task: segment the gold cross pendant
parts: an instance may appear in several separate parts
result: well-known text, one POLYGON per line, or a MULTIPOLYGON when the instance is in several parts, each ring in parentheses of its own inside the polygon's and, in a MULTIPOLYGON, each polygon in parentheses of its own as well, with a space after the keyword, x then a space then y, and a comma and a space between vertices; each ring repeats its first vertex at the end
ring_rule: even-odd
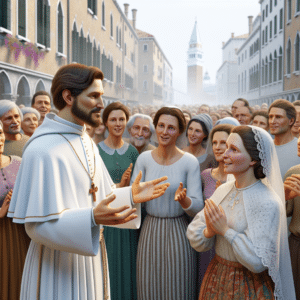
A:
POLYGON ((93 198, 93 201, 96 202, 96 192, 98 191, 98 187, 95 187, 95 185, 92 181, 91 186, 91 188, 89 190, 89 194, 92 194, 93 198))

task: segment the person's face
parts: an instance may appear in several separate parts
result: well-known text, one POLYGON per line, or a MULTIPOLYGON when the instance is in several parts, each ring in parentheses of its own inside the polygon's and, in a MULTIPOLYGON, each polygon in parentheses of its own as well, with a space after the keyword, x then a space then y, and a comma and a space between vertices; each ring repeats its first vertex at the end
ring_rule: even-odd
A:
POLYGON ((95 128, 94 134, 97 135, 101 136, 102 135, 104 134, 105 130, 105 124, 104 126, 102 118, 100 118, 100 122, 99 126, 95 128))
POLYGON ((201 106, 199 109, 199 114, 204 114, 205 113, 209 114, 209 107, 205 106, 201 106))
POLYGON ((151 134, 149 122, 149 120, 143 119, 138 117, 138 118, 135 119, 135 121, 129 131, 131 136, 130 140, 133 145, 137 147, 141 147, 143 146, 150 140, 151 134))
POLYGON ((252 160, 249 154, 244 146, 243 142, 240 136, 236 133, 231 133, 228 138, 227 141, 227 149, 223 155, 224 161, 224 171, 228 174, 238 175, 247 172, 251 166, 252 166, 256 163, 252 161, 252 160))
POLYGON ((193 121, 192 121, 187 130, 188 138, 190 145, 197 145, 201 144, 203 140, 206 136, 203 131, 203 129, 200 123, 193 121))
POLYGON ((92 138, 93 138, 95 130, 95 128, 87 124, 86 125, 86 130, 88 135, 92 138))
POLYGON ((233 103, 233 104, 231 108, 232 114, 234 116, 236 112, 237 108, 245 106, 245 103, 243 101, 237 100, 233 103))
POLYGON ((296 120, 293 126, 292 127, 292 131, 293 135, 298 137, 299 136, 300 120, 300 106, 295 106, 296 112, 296 120))
POLYGON ((107 128, 110 135, 117 137, 119 137, 123 135, 126 125, 127 121, 126 120, 126 116, 123 110, 117 109, 119 110, 115 110, 111 111, 108 117, 106 124, 105 124, 107 128))
POLYGON ((291 127, 290 126, 292 125, 293 119, 289 120, 284 109, 279 108, 275 107, 272 107, 269 113, 269 123, 270 133, 274 135, 278 135, 283 134, 289 131, 291 127))
POLYGON ((0 153, 1 155, 4 151, 5 137, 4 131, 1 125, 0 126, 0 153))
POLYGON ((244 106, 236 109, 236 112, 234 116, 239 122, 242 125, 247 125, 251 123, 251 115, 248 108, 244 106))
POLYGON ((27 113, 23 116, 23 120, 21 123, 21 127, 25 135, 31 136, 35 131, 38 126, 38 120, 37 116, 33 113, 27 113))
POLYGON ((225 159, 223 159, 223 155, 227 149, 226 142, 228 138, 228 133, 223 131, 219 131, 214 133, 212 141, 212 147, 215 158, 217 162, 221 162, 225 159))
POLYGON ((225 110, 222 110, 221 113, 221 118, 230 117, 232 116, 225 110))
POLYGON ((187 125, 190 120, 190 117, 188 113, 184 113, 185 121, 186 119, 186 123, 187 125))
POLYGON ((252 123, 253 126, 255 126, 265 129, 267 131, 269 130, 268 119, 263 116, 259 115, 256 115, 253 120, 252 123))
POLYGON ((76 97, 73 97, 74 101, 71 110, 71 112, 76 119, 78 120, 79 124, 85 123, 90 125, 93 127, 98 127, 100 123, 101 117, 100 111, 104 108, 102 97, 104 91, 101 79, 95 79, 91 85, 80 94, 76 97))
POLYGON ((178 120, 175 116, 162 114, 159 118, 156 128, 156 132, 159 144, 163 146, 168 146, 174 144, 175 146, 176 142, 176 141, 180 134, 179 129, 179 125, 178 120))
POLYGON ((213 115, 211 117, 213 122, 213 126, 215 126, 215 125, 218 120, 217 116, 213 115))
POLYGON ((20 133, 21 127, 21 118, 19 112, 17 108, 13 108, 13 109, 4 114, 1 118, 1 120, 3 124, 3 128, 4 132, 10 134, 15 135, 20 133))
POLYGON ((46 114, 50 112, 51 107, 51 103, 50 98, 46 95, 39 95, 35 97, 34 105, 33 103, 32 107, 38 110, 41 116, 41 118, 44 118, 46 114))

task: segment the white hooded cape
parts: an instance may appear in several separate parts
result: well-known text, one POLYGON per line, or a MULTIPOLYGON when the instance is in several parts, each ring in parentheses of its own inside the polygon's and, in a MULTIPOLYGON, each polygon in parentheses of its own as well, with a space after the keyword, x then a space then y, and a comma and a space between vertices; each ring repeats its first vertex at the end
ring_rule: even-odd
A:
MULTIPOLYGON (((88 158, 83 146, 80 136, 85 135, 85 128, 66 121, 48 113, 43 123, 36 131, 24 148, 22 162, 16 181, 8 214, 17 223, 25 223, 26 231, 32 240, 27 255, 23 273, 21 293, 20 299, 35 299, 38 291, 41 299, 103 299, 103 286, 101 252, 99 245, 99 234, 101 226, 95 226, 92 219, 92 209, 102 200, 113 192, 117 197, 111 206, 129 205, 132 209, 131 194, 131 187, 116 189, 94 143, 89 147, 94 149, 96 170, 94 182, 98 189, 96 196, 97 201, 93 202, 92 196, 89 192, 91 181, 78 158, 69 144, 59 133, 63 134, 72 144, 85 167, 88 171, 88 159, 94 163, 94 157, 88 158)), ((140 212, 139 218, 119 227, 137 229, 140 225, 140 212)), ((138 212, 141 208, 137 204, 138 212)))

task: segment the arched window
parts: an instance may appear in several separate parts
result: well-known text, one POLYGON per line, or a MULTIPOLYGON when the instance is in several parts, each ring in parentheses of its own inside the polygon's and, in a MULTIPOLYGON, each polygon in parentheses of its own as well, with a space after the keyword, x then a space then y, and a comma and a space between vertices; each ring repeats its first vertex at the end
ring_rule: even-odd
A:
POLYGON ((3 71, 1 72, 0 73, 0 99, 10 99, 11 97, 11 84, 9 78, 6 73, 7 72, 3 71))
POLYGON ((278 63, 278 80, 282 80, 283 76, 283 53, 282 48, 281 46, 279 50, 278 63))
POLYGON ((19 81, 17 87, 17 91, 18 97, 16 103, 17 105, 24 104, 25 106, 29 106, 31 98, 30 97, 30 87, 27 78, 24 76, 22 76, 19 81))
POLYGON ((265 84, 268 84, 268 59, 266 56, 265 63, 265 84))
POLYGON ((77 30, 76 24, 74 21, 72 32, 72 61, 75 62, 79 62, 79 34, 77 30))
POLYGON ((86 57, 87 59, 86 50, 87 46, 86 39, 84 36, 83 28, 81 28, 81 30, 79 40, 80 51, 79 56, 79 62, 83 64, 86 64, 86 57))
POLYGON ((289 74, 291 73, 291 40, 289 39, 287 43, 286 54, 286 73, 289 74))
POLYGON ((11 0, 1 0, 0 3, 0 27, 2 27, 9 30, 11 29, 11 0))
POLYGON ((89 8, 91 13, 95 15, 97 15, 97 0, 88 0, 88 8, 89 8))
POLYGON ((116 43, 119 44, 119 30, 117 25, 116 28, 116 43))
POLYGON ((45 46, 50 49, 50 5, 48 1, 49 0, 39 0, 41 1, 37 1, 37 43, 41 45, 45 46))
POLYGON ((270 55, 269 59, 270 57, 269 65, 269 83, 272 83, 273 76, 272 71, 273 71, 272 68, 273 67, 272 64, 273 60, 272 59, 272 54, 270 54, 270 55))
POLYGON ((148 84, 147 80, 144 80, 143 83, 143 91, 145 91, 145 93, 148 89, 148 84))
POLYGON ((261 73, 262 83, 260 84, 264 85, 265 83, 264 77, 265 79, 264 72, 264 60, 262 60, 262 64, 261 73))
POLYGON ((110 18, 110 36, 113 37, 113 16, 111 13, 110 18))
POLYGON ((26 37, 26 0, 18 0, 18 35, 23 36, 21 37, 26 37))
POLYGON ((295 46, 294 44, 295 48, 295 71, 299 71, 300 69, 300 44, 299 33, 298 31, 295 41, 295 46))
POLYGON ((88 36, 87 39, 87 49, 86 53, 87 57, 87 63, 85 63, 89 66, 92 66, 92 43, 90 39, 90 36, 88 36))
POLYGON ((37 84, 35 89, 35 93, 39 91, 45 91, 45 89, 46 91, 45 86, 42 80, 39 80, 37 84))
POLYGON ((102 5, 102 26, 105 27, 105 4, 103 0, 102 5))
POLYGON ((62 53, 63 53, 63 13, 62 9, 61 2, 60 2, 57 9, 57 52, 62 53))
POLYGON ((273 68, 273 81, 276 82, 277 80, 277 52, 276 49, 274 53, 273 68))

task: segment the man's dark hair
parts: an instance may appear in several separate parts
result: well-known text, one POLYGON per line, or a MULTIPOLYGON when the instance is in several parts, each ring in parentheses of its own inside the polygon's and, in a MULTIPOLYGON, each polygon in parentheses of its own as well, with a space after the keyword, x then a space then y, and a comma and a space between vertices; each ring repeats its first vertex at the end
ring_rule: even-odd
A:
POLYGON ((92 84, 95 79, 103 80, 104 76, 101 70, 96 67, 83 65, 83 64, 74 63, 72 64, 66 65, 60 68, 55 75, 52 82, 51 92, 53 97, 53 102, 55 106, 58 110, 62 110, 66 105, 66 103, 62 96, 62 92, 65 90, 69 90, 74 98, 79 95, 92 84))
POLYGON ((255 112, 254 112, 252 116, 252 120, 254 120, 255 116, 262 116, 266 118, 268 122, 269 118, 269 116, 267 112, 265 111, 257 111, 255 112))
POLYGON ((289 100, 281 99, 276 99, 270 106, 268 112, 269 115, 272 108, 280 108, 284 110, 285 110, 287 116, 289 120, 294 119, 294 121, 292 125, 289 126, 292 127, 295 122, 296 118, 296 110, 293 104, 288 101, 289 100))
POLYGON ((236 99, 233 103, 237 101, 241 101, 244 102, 244 106, 249 107, 249 103, 246 99, 242 98, 237 98, 239 99, 236 99))
POLYGON ((51 103, 51 97, 49 93, 45 91, 39 91, 35 93, 32 98, 31 104, 32 108, 35 103, 35 99, 37 96, 44 95, 49 97, 51 103))

